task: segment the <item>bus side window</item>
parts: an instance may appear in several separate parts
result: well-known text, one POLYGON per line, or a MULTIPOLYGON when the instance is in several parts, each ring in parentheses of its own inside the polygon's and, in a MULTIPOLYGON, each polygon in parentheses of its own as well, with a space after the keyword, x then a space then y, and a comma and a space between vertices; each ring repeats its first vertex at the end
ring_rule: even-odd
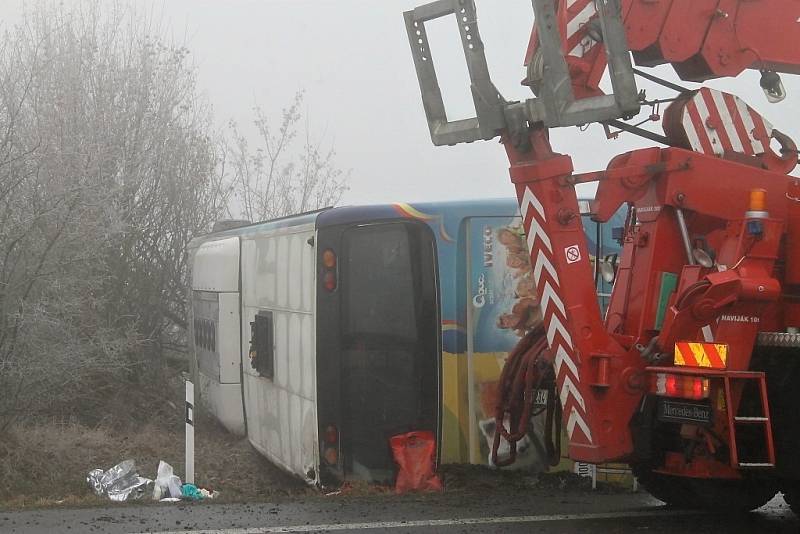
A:
POLYGON ((251 327, 251 334, 249 355, 252 368, 256 370, 260 376, 270 379, 274 378, 274 346, 273 313, 270 311, 260 311, 255 317, 254 321, 250 323, 251 327))

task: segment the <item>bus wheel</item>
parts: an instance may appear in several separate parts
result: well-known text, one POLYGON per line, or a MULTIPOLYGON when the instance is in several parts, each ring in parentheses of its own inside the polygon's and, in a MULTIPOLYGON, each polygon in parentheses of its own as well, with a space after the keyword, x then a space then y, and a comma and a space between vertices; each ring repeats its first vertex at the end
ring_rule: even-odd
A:
MULTIPOLYGON (((633 469, 640 482, 651 495, 671 506, 682 508, 688 508, 735 512, 745 512, 761 507, 772 499, 777 492, 777 485, 772 481, 746 479, 738 480, 716 479, 697 479, 667 475, 649 470, 633 469)), ((800 491, 796 501, 800 505, 800 491)))

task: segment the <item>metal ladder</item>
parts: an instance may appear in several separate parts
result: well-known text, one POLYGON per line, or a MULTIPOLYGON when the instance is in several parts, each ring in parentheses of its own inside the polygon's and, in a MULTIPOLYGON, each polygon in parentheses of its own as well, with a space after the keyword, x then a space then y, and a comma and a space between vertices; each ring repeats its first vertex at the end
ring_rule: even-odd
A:
POLYGON ((727 372, 722 376, 724 387, 724 392, 727 405, 727 410, 731 466, 735 468, 749 469, 770 468, 775 467, 775 450, 768 402, 766 381, 764 372, 727 372), (760 425, 764 430, 766 458, 758 458, 744 459, 740 458, 737 441, 737 427, 747 426, 760 425), (733 394, 736 393, 740 399, 747 381, 756 381, 760 398, 761 414, 756 416, 743 416, 737 415, 742 402, 740 402, 736 410, 732 409, 733 394))

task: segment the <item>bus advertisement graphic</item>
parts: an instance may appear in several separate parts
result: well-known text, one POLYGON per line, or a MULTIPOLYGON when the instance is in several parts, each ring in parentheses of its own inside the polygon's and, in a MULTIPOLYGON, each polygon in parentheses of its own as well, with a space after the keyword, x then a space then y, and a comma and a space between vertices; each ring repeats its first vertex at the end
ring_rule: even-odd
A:
MULTIPOLYGON (((471 218, 469 230, 469 291, 467 333, 471 340, 472 369, 469 394, 478 402, 473 402, 472 425, 478 429, 473 434, 470 450, 471 462, 490 463, 491 447, 496 428, 494 409, 497 403, 497 385, 505 358, 524 333, 542 321, 532 276, 530 262, 520 218, 516 217, 471 218)), ((518 458, 513 467, 544 471, 547 462, 540 438, 531 433, 518 443, 518 458)), ((498 454, 501 459, 509 454, 508 444, 502 440, 498 454)))

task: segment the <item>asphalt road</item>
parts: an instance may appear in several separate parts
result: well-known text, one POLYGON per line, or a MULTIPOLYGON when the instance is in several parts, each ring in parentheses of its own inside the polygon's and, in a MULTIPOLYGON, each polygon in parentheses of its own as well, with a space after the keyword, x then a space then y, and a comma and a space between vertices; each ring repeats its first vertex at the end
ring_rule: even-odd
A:
POLYGON ((565 493, 554 492, 548 495, 443 495, 416 497, 375 496, 359 497, 313 497, 291 502, 248 504, 123 504, 97 509, 56 509, 0 513, 0 532, 12 534, 99 532, 112 534, 123 533, 262 534, 292 532, 343 532, 348 533, 379 532, 420 534, 478 532, 613 533, 617 532, 678 533, 705 532, 735 533, 742 532, 799 532, 800 524, 779 496, 758 511, 747 514, 724 516, 668 509, 644 493, 631 494, 565 493))

